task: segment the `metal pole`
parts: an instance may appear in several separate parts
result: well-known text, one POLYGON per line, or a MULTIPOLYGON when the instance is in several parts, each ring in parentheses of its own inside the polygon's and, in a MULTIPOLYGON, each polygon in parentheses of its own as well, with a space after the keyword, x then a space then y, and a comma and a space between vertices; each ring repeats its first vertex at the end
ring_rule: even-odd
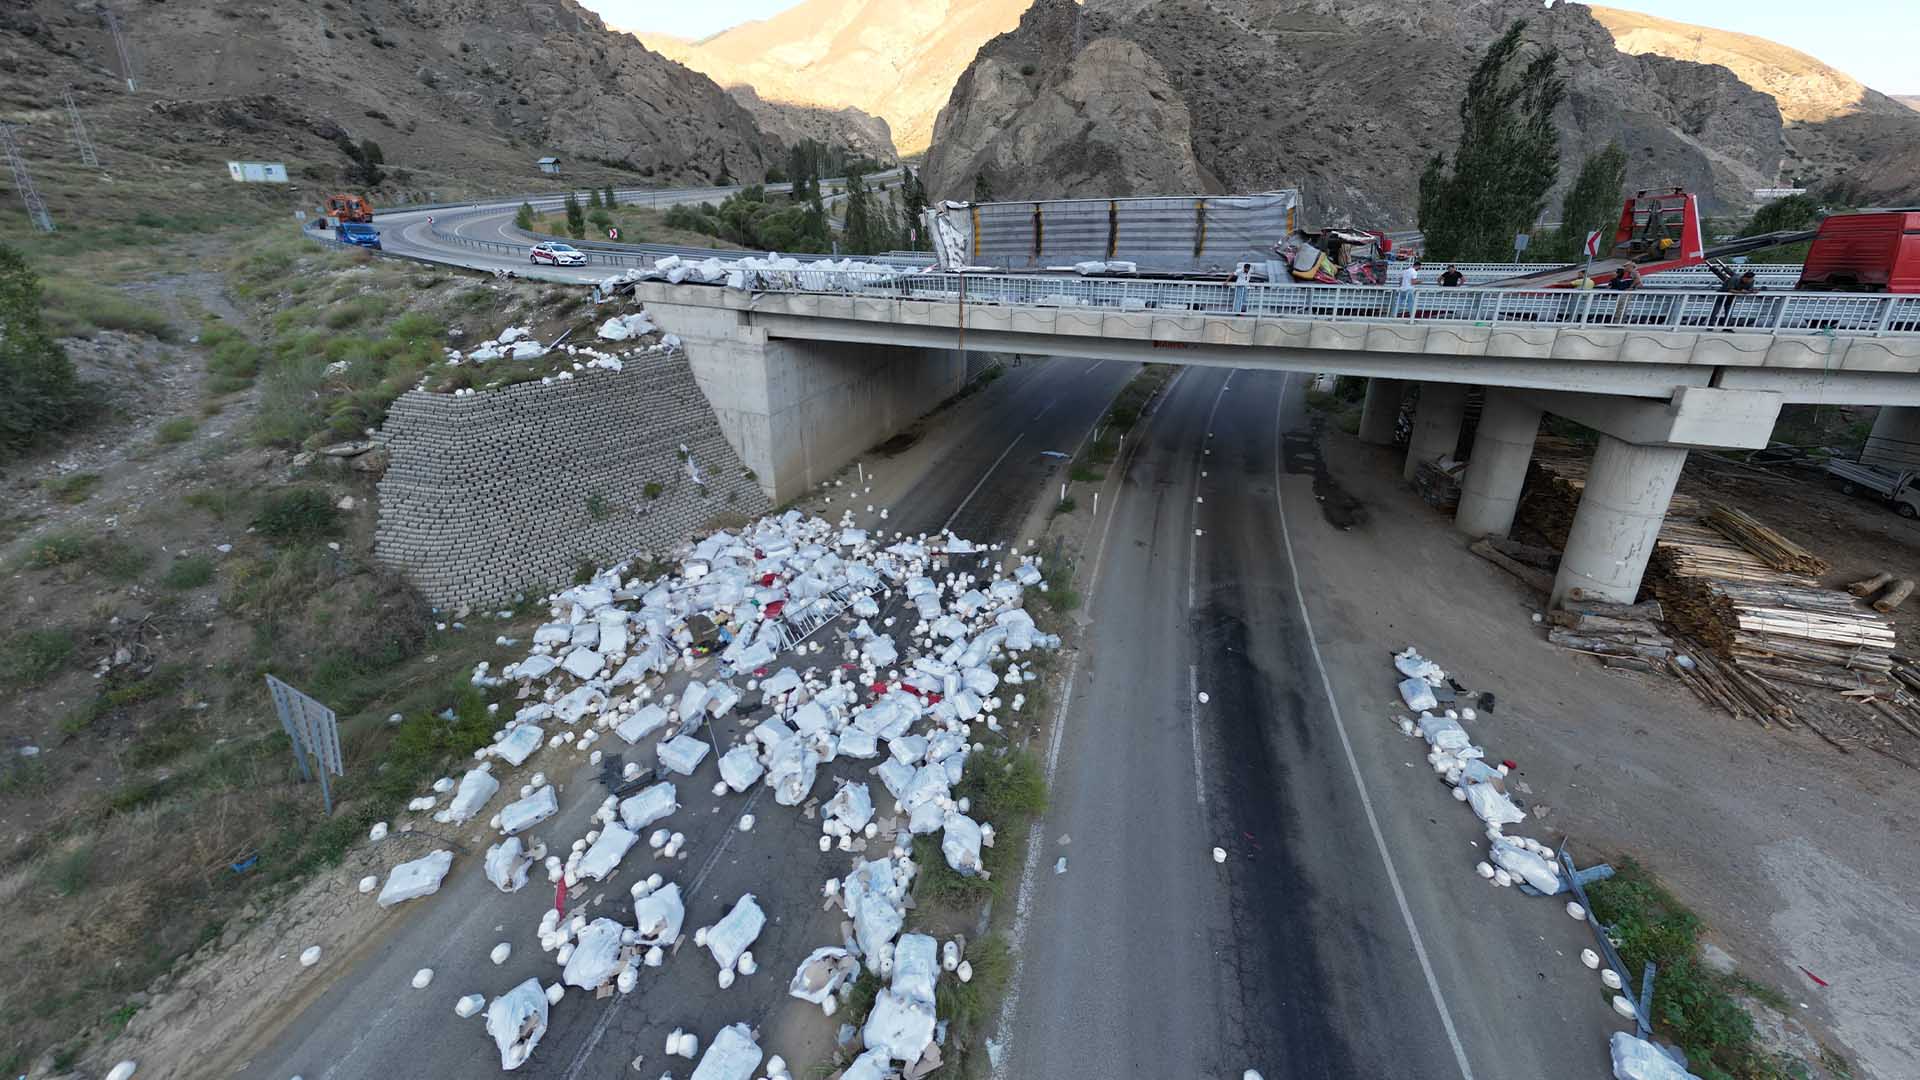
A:
POLYGON ((325 814, 331 817, 332 810, 330 784, 327 775, 328 770, 324 762, 317 762, 316 772, 318 773, 323 793, 323 805, 325 814))

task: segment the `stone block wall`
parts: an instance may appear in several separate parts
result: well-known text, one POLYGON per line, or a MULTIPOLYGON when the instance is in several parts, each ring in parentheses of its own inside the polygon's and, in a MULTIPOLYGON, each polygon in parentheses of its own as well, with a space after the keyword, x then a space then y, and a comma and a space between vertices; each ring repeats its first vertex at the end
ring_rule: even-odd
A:
POLYGON ((530 383, 464 396, 411 391, 396 401, 376 440, 389 459, 380 487, 375 557, 403 572, 438 606, 499 603, 519 593, 567 583, 583 560, 601 565, 646 552, 665 553, 724 512, 758 517, 771 505, 724 436, 682 352, 630 357, 621 371, 589 370, 552 384, 530 383), (685 444, 706 481, 704 491, 693 483, 678 448, 685 444), (662 487, 655 500, 645 494, 650 481, 662 487))

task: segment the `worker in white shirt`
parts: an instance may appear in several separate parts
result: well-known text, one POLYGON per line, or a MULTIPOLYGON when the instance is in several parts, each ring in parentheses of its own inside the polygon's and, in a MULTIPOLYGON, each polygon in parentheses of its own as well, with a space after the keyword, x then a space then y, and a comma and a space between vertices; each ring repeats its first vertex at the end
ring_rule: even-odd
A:
POLYGON ((1403 314, 1411 316, 1414 312, 1414 293, 1419 281, 1419 270, 1423 264, 1417 260, 1400 271, 1399 285, 1392 314, 1395 318, 1403 314))

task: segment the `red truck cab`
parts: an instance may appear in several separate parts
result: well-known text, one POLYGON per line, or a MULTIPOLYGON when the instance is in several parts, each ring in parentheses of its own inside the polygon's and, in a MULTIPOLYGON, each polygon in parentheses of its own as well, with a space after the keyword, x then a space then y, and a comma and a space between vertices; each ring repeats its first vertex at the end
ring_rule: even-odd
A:
POLYGON ((1920 211, 1888 211, 1833 215, 1822 220, 1804 262, 1797 289, 1860 292, 1920 293, 1920 211))

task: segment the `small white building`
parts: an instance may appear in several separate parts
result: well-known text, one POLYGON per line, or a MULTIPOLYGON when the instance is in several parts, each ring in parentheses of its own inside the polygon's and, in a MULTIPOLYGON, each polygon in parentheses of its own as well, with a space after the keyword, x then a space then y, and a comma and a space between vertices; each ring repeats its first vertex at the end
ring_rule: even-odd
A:
POLYGON ((559 157, 548 156, 538 159, 537 164, 541 172, 549 174, 559 174, 561 170, 559 157))

